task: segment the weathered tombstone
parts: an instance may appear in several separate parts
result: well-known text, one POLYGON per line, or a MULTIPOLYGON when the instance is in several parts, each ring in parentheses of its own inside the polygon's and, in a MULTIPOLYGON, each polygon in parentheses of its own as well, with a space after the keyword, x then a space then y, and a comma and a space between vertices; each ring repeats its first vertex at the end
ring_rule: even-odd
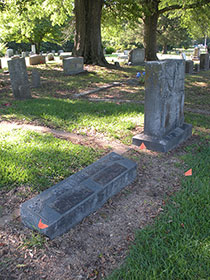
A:
POLYGON ((193 72, 193 66, 194 64, 192 60, 186 60, 185 63, 185 73, 190 74, 194 73, 193 72))
POLYGON ((6 52, 6 57, 10 57, 9 58, 13 56, 14 54, 14 53, 13 49, 7 49, 6 52))
POLYGON ((197 48, 197 46, 194 50, 192 58, 193 61, 197 61, 196 60, 198 61, 200 56, 200 48, 197 48))
POLYGON ((63 234, 78 223, 85 217, 99 208, 111 197, 135 180, 137 167, 136 163, 115 153, 111 153, 82 170, 57 184, 31 199, 21 205, 21 217, 23 224, 30 228, 38 230, 39 232, 48 236, 52 239, 63 234))
POLYGON ((31 50, 33 54, 36 54, 36 46, 35 45, 31 45, 31 50))
POLYGON ((54 54, 53 53, 49 53, 48 55, 47 53, 47 60, 50 61, 54 61, 54 54))
POLYGON ((162 152, 166 152, 174 148, 191 136, 192 132, 192 125, 184 123, 184 89, 185 67, 185 61, 180 59, 171 60, 147 62, 145 71, 146 75, 145 85, 146 89, 145 97, 144 122, 144 132, 133 137, 133 144, 139 146, 143 143, 148 149, 162 152))
POLYGON ((29 64, 32 65, 44 64, 45 62, 45 56, 37 55, 31 55, 29 58, 29 64))
POLYGON ((32 69, 32 78, 31 83, 32 81, 32 87, 36 88, 41 87, 40 76, 40 74, 36 69, 32 69))
POLYGON ((72 57, 68 58, 64 58, 63 61, 63 66, 64 74, 67 75, 72 75, 77 74, 83 72, 84 72, 84 61, 83 57, 72 57))
POLYGON ((58 55, 59 55, 65 51, 62 50, 58 50, 58 55))
POLYGON ((55 54, 55 50, 52 50, 51 52, 54 56, 55 54))
POLYGON ((194 72, 196 73, 200 72, 200 64, 196 63, 195 65, 194 63, 194 72))
POLYGON ((8 61, 8 65, 13 94, 15 98, 20 100, 25 99, 31 98, 30 86, 29 84, 27 70, 25 60, 24 58, 19 58, 21 59, 17 59, 8 61))
POLYGON ((129 52, 129 56, 128 61, 131 62, 132 65, 140 65, 144 63, 145 55, 145 49, 135 48, 137 49, 134 49, 129 52))
POLYGON ((208 70, 209 68, 209 54, 207 53, 205 54, 201 54, 200 57, 200 69, 203 70, 208 70))
POLYGON ((27 52, 23 52, 22 51, 21 56, 25 58, 27 56, 27 52))

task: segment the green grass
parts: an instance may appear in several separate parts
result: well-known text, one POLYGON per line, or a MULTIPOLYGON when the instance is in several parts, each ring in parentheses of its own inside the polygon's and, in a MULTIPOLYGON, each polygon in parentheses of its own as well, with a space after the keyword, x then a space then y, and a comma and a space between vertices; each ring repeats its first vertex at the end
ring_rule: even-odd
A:
POLYGON ((132 130, 138 125, 143 124, 143 106, 138 104, 121 104, 121 105, 110 103, 93 103, 85 101, 73 101, 61 99, 50 98, 48 99, 36 99, 24 101, 14 101, 11 107, 6 107, 1 110, 1 120, 9 120, 16 119, 30 122, 35 121, 39 124, 72 132, 78 132, 87 134, 91 132, 97 133, 95 132, 103 133, 108 136, 120 139, 125 143, 130 143, 132 136, 132 130))
POLYGON ((182 190, 165 205, 164 209, 164 213, 156 220, 154 224, 140 231, 136 234, 136 238, 125 264, 108 278, 110 280, 126 279, 131 280, 160 280, 189 280, 205 280, 210 279, 210 171, 210 144, 201 139, 201 143, 187 148, 186 155, 182 157, 185 163, 185 167, 183 170, 193 169, 193 177, 183 177, 182 182, 182 190))
POLYGON ((70 142, 56 138, 49 134, 41 134, 24 130, 13 129, 12 131, 4 131, 0 130, 0 188, 4 187, 9 189, 18 186, 25 185, 29 186, 34 190, 40 191, 45 189, 69 176, 90 164, 100 157, 103 151, 79 145, 75 145, 70 142))

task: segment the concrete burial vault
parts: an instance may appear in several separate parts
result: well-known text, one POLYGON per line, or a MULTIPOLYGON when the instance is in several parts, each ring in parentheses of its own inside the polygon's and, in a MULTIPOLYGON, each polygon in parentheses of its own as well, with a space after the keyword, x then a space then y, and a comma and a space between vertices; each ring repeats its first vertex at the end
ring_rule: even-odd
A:
POLYGON ((99 208, 111 197, 117 193, 123 188, 134 181, 136 177, 136 171, 137 167, 136 163, 113 152, 112 152, 84 169, 46 190, 21 205, 21 216, 23 224, 32 229, 36 229, 41 233, 46 235, 52 239, 63 234, 79 222, 85 217, 99 208))
POLYGON ((171 59, 171 60, 147 62, 146 65, 145 99, 144 114, 144 132, 133 137, 133 144, 139 146, 144 143, 147 148, 154 151, 167 152, 172 149, 177 147, 181 143, 191 136, 192 132, 192 125, 184 123, 184 89, 185 67, 185 61, 180 59, 171 59))

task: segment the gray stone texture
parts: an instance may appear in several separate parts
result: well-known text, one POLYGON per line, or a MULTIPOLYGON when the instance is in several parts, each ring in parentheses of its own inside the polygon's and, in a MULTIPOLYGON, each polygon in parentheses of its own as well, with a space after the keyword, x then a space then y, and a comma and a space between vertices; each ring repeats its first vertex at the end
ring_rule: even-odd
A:
POLYGON ((144 63, 145 55, 145 49, 144 49, 136 48, 138 49, 134 49, 129 52, 129 56, 128 61, 129 62, 133 65, 140 65, 144 63))
POLYGON ((52 239, 63 234, 79 222, 85 217, 99 208, 111 197, 117 193, 123 188, 134 181, 136 177, 136 171, 137 167, 136 163, 115 153, 110 153, 81 171, 73 175, 61 182, 46 190, 40 194, 22 204, 20 209, 22 222, 29 228, 38 230, 39 232, 48 236, 52 239), (45 225, 45 228, 40 228, 40 222, 45 225))
POLYGON ((8 61, 8 65, 13 94, 15 98, 20 100, 22 99, 26 99, 31 98, 30 86, 29 84, 27 70, 25 60, 25 58, 18 58, 20 59, 16 59, 8 61))
POLYGON ((138 135, 133 138, 133 144, 140 145, 143 141, 148 149, 166 152, 175 147, 191 135, 192 126, 190 125, 184 124, 184 89, 185 67, 185 61, 181 59, 175 59, 171 60, 147 62, 145 72, 146 70, 145 88, 146 86, 144 116, 144 133, 138 135))
POLYGON ((45 62, 45 56, 38 55, 34 54, 36 55, 31 55, 29 58, 29 64, 32 65, 44 64, 45 62))
POLYGON ((207 53, 205 54, 201 54, 200 57, 200 69, 203 70, 208 70, 209 68, 209 54, 207 53))
POLYGON ((13 49, 7 49, 6 51, 6 55, 7 57, 11 57, 15 54, 14 53, 13 49))
POLYGON ((194 73, 193 72, 193 66, 194 64, 192 60, 186 60, 185 63, 185 73, 190 74, 194 73))
POLYGON ((36 88, 41 87, 40 74, 36 69, 32 69, 32 80, 31 78, 32 87, 36 88))
POLYGON ((196 63, 195 65, 194 63, 194 73, 196 73, 200 72, 200 64, 196 63))
POLYGON ((72 57, 68 58, 64 58, 63 61, 63 66, 64 74, 67 75, 72 75, 77 74, 83 72, 84 72, 84 61, 83 57, 72 57))

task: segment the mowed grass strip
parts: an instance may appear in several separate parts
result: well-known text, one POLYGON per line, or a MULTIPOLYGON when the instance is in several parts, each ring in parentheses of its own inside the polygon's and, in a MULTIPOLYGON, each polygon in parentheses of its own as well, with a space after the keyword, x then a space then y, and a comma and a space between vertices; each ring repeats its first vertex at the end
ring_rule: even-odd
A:
POLYGON ((132 246, 129 254, 124 265, 118 270, 113 273, 108 279, 111 280, 160 280, 175 280, 188 279, 192 280, 203 279, 210 279, 210 146, 208 140, 204 137, 199 143, 186 148, 183 158, 184 165, 179 167, 185 172, 192 167, 193 176, 189 177, 182 176, 182 189, 172 198, 165 205, 163 213, 155 221, 153 225, 149 226, 143 230, 137 232, 134 244, 132 246))
POLYGON ((43 135, 38 133, 25 130, 15 129, 6 131, 0 130, 0 188, 6 188, 11 189, 16 186, 26 185, 31 187, 35 191, 41 191, 47 188, 69 176, 92 163, 98 159, 105 151, 74 144, 65 140, 58 139, 49 134, 45 134, 43 135))
POLYGON ((6 107, 0 111, 1 120, 20 120, 26 122, 35 122, 36 124, 43 125, 54 128, 84 134, 90 134, 94 135, 97 133, 102 133, 106 136, 113 137, 121 140, 125 143, 131 143, 132 131, 135 127, 143 125, 143 106, 138 104, 127 104, 99 103, 95 103, 86 101, 74 100, 76 101, 52 98, 45 99, 35 99, 23 101, 14 101, 10 107, 6 107))

